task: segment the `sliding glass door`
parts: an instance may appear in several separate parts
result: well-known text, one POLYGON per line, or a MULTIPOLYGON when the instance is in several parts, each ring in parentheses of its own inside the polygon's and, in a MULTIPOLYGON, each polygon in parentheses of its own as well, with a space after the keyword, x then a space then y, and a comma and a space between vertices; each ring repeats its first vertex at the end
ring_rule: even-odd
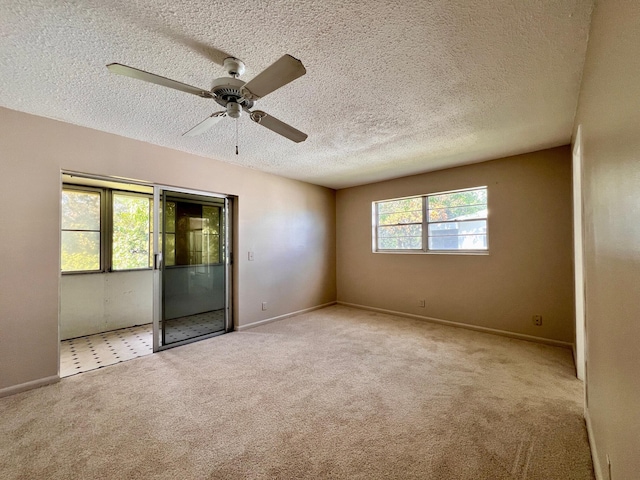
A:
POLYGON ((161 350, 230 331, 230 276, 229 259, 230 253, 229 198, 184 190, 154 187, 154 226, 152 234, 154 238, 154 290, 155 294, 154 327, 154 351, 161 350))

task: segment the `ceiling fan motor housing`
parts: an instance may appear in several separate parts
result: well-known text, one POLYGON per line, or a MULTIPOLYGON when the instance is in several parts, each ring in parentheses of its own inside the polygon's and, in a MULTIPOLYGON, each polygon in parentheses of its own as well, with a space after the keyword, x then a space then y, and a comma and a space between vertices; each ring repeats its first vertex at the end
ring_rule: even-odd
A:
POLYGON ((245 98, 241 93, 241 88, 244 86, 245 82, 237 78, 223 77, 214 80, 211 91, 214 95, 215 101, 225 108, 229 102, 234 102, 239 104, 245 108, 253 108, 254 102, 245 98))

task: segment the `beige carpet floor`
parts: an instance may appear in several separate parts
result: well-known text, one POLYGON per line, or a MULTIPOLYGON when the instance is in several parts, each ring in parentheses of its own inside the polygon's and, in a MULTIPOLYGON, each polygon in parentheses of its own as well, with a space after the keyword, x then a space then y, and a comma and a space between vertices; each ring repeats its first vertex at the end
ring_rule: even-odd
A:
POLYGON ((334 306, 241 332, 236 332, 64 379, 56 384, 0 399, 0 479, 316 479, 320 478, 351 479, 594 479, 582 412, 582 384, 575 378, 570 350, 339 306, 334 306))

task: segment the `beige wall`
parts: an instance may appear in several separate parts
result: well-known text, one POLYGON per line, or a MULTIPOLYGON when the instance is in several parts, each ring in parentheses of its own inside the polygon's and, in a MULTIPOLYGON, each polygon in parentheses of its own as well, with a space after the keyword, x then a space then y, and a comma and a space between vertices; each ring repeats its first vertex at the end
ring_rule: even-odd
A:
POLYGON ((339 301, 401 312, 572 343, 574 308, 573 295, 571 181, 571 154, 568 146, 554 149, 337 191, 337 280, 339 301), (490 255, 394 254, 372 253, 371 202, 378 200, 488 185, 490 255), (543 315, 543 325, 537 328, 531 321, 534 314, 543 315), (420 298, 426 300, 426 308, 418 307, 420 298))
POLYGON ((58 361, 59 217, 61 169, 104 175, 120 176, 139 180, 238 196, 238 222, 235 279, 237 283, 236 318, 239 326, 335 301, 335 191, 263 173, 105 133, 5 109, 0 109, 0 226, 0 249, 2 261, 0 272, 0 390, 57 375, 58 361), (247 262, 247 250, 255 251, 255 261, 247 262), (261 311, 262 301, 268 301, 268 311, 261 311))
POLYGON ((582 124, 585 273, 586 277, 586 311, 588 416, 598 478, 608 479, 606 455, 611 459, 611 476, 612 480, 638 478, 640 469, 640 4, 637 0, 599 0, 594 11, 575 128, 582 124))

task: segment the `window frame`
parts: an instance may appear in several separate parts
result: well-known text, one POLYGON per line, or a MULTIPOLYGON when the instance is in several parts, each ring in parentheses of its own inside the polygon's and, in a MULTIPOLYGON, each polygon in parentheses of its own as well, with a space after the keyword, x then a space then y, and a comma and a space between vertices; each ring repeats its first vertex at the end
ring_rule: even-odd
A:
POLYGON ((134 197, 142 197, 147 199, 147 209, 149 213, 149 218, 148 223, 149 233, 147 236, 149 251, 153 253, 153 247, 151 225, 153 221, 151 207, 153 200, 153 195, 121 189, 105 188, 108 199, 108 211, 107 220, 108 228, 106 233, 107 239, 108 263, 108 268, 104 271, 111 272, 119 272, 138 271, 151 270, 152 266, 151 253, 149 255, 148 267, 144 267, 123 269, 115 269, 113 265, 114 227, 114 211, 113 204, 115 195, 129 196, 134 197))
MULTIPOLYGON (((99 268, 90 270, 76 270, 66 271, 62 270, 62 233, 65 231, 81 231, 83 230, 66 229, 62 228, 62 216, 60 224, 60 247, 59 251, 60 261, 60 273, 66 275, 100 273, 104 271, 106 251, 105 250, 104 233, 106 213, 106 201, 104 191, 102 188, 70 184, 62 184, 61 194, 67 191, 99 194, 100 205, 99 210, 99 241, 100 243, 98 251, 99 255, 99 268)), ((90 230, 94 232, 95 230, 90 230)))
MULTIPOLYGON (((62 192, 67 191, 72 191, 100 193, 100 268, 93 270, 85 270, 63 271, 60 262, 60 271, 61 275, 93 274, 130 272, 152 270, 152 264, 147 267, 128 269, 113 269, 112 261, 113 251, 113 193, 134 196, 138 196, 147 198, 150 205, 153 200, 153 196, 146 193, 132 191, 125 189, 121 189, 106 187, 95 187, 65 182, 62 185, 62 192)), ((68 230, 62 228, 62 224, 60 224, 60 257, 62 250, 62 232, 68 230)), ((149 221, 149 228, 151 227, 152 217, 150 214, 149 221)), ((149 249, 153 248, 150 242, 149 249)))
MULTIPOLYGON (((372 201, 372 253, 393 254, 426 254, 449 255, 489 255, 490 250, 489 245, 489 215, 488 211, 489 199, 489 189, 487 185, 424 194, 372 201), (379 233, 379 205, 383 203, 411 199, 415 199, 420 198, 422 202, 422 220, 420 224, 422 229, 421 236, 422 244, 422 248, 410 249, 386 249, 378 248, 379 233), (430 221, 428 203, 429 197, 472 191, 485 189, 487 198, 487 213, 485 217, 475 219, 459 220, 450 220, 430 221), (486 220, 486 249, 429 249, 429 225, 433 224, 448 223, 458 223, 475 221, 486 220)), ((406 225, 419 224, 415 223, 406 225)))

